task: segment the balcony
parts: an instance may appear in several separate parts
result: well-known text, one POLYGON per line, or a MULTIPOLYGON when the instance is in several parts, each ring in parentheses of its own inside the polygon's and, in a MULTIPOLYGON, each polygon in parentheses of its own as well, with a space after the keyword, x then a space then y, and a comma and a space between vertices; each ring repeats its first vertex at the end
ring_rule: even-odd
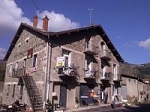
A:
POLYGON ((97 47, 96 46, 92 44, 87 44, 89 45, 85 47, 85 49, 84 53, 86 53, 92 55, 96 54, 97 53, 96 50, 97 47))
POLYGON ((65 76, 69 77, 67 76, 72 77, 76 77, 77 76, 76 71, 76 69, 71 67, 63 67, 65 68, 60 68, 60 69, 59 73, 58 73, 60 77, 63 76, 63 77, 65 76))
POLYGON ((111 77, 111 73, 109 72, 106 72, 102 73, 101 77, 101 81, 110 81, 111 77))
POLYGON ((85 78, 92 78, 93 79, 94 78, 95 80, 96 76, 96 71, 91 71, 87 70, 86 72, 85 70, 85 78))
POLYGON ((110 60, 111 58, 111 52, 107 50, 101 50, 100 54, 100 58, 103 59, 110 60))
POLYGON ((114 82, 121 81, 121 78, 119 74, 114 74, 113 76, 113 80, 114 82))
POLYGON ((91 83, 95 84, 96 80, 96 71, 95 70, 89 71, 91 70, 86 70, 85 73, 84 79, 87 83, 91 83))
POLYGON ((23 77, 21 76, 25 74, 25 69, 26 71, 25 67, 23 67, 21 68, 13 69, 12 72, 12 77, 14 78, 18 78, 23 77))
POLYGON ((114 74, 113 79, 114 85, 117 87, 121 87, 121 83, 119 82, 121 82, 121 78, 119 74, 114 74))
POLYGON ((76 83, 78 79, 77 74, 77 69, 75 68, 69 67, 65 67, 63 68, 59 68, 58 75, 61 80, 66 83, 76 83))

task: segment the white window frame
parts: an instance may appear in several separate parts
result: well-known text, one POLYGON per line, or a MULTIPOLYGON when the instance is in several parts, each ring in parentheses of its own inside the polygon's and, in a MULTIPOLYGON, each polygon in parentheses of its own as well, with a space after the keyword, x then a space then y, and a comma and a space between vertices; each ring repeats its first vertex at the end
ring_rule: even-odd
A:
POLYGON ((102 72, 104 78, 105 76, 106 70, 106 66, 105 65, 102 69, 102 72))
POLYGON ((118 70, 118 65, 117 64, 113 64, 113 70, 114 78, 118 79, 117 78, 118 70))
POLYGON ((71 65, 71 52, 67 50, 63 50, 62 52, 62 56, 65 57, 66 57, 65 60, 65 67, 66 67, 70 67, 71 65), (66 65, 66 58, 68 58, 68 61, 67 66, 66 65))
POLYGON ((90 58, 89 57, 89 61, 87 58, 85 58, 85 70, 93 71, 92 70, 92 62, 90 58), (89 62, 89 65, 88 63, 89 62))

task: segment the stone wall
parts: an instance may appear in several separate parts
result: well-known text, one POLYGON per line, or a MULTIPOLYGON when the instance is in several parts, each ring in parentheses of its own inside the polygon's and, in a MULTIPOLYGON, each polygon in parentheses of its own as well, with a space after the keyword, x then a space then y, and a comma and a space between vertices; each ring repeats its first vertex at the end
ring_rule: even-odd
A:
MULTIPOLYGON (((34 79, 37 85, 38 85, 39 91, 42 97, 44 94, 44 90, 43 92, 44 84, 45 70, 46 64, 45 66, 47 54, 45 53, 47 52, 46 47, 46 42, 42 39, 40 38, 45 38, 40 35, 39 35, 35 32, 29 31, 31 30, 24 29, 21 34, 14 47, 9 57, 7 62, 5 78, 4 89, 4 95, 5 93, 3 100, 4 98, 3 103, 6 104, 12 104, 15 100, 19 98, 20 92, 20 87, 18 84, 19 78, 12 78, 12 70, 10 74, 10 68, 12 68, 12 69, 16 67, 16 63, 18 63, 18 68, 25 67, 26 67, 26 72, 28 71, 29 73, 27 74, 33 76, 34 79), (37 55, 37 67, 35 72, 29 70, 32 69, 33 65, 33 57, 36 53, 37 55), (31 50, 29 49, 33 49, 33 53, 32 57, 27 59, 28 50, 31 50), (15 87, 15 94, 12 98, 13 91, 14 85, 15 87)), ((24 96, 27 97, 26 93, 26 89, 24 87, 24 96)), ((26 99, 25 97, 24 99, 26 99)), ((28 102, 27 100, 26 102, 28 102)))

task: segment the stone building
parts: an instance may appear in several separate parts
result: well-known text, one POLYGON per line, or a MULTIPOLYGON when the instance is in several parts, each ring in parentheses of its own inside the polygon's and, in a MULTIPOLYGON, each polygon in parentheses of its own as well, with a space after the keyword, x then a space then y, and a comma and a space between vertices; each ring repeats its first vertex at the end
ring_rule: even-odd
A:
POLYGON ((149 84, 149 82, 143 80, 138 78, 139 77, 136 77, 132 75, 121 74, 121 89, 122 93, 121 91, 122 100, 125 100, 129 102, 129 103, 133 103, 144 102, 149 101, 150 97, 149 99, 150 95, 149 90, 150 89, 149 84))
POLYGON ((59 109, 71 109, 84 106, 91 105, 99 105, 102 103, 110 103, 111 99, 114 94, 121 94, 121 90, 119 69, 120 63, 123 63, 124 61, 101 26, 97 25, 70 30, 58 32, 48 32, 48 20, 47 15, 43 20, 43 28, 41 29, 37 28, 38 20, 37 15, 33 19, 33 26, 23 23, 22 22, 12 41, 5 58, 7 62, 3 95, 3 104, 11 104, 18 99, 22 102, 27 104, 31 106, 34 111, 42 111, 42 109, 45 109, 45 104, 48 99, 59 109))

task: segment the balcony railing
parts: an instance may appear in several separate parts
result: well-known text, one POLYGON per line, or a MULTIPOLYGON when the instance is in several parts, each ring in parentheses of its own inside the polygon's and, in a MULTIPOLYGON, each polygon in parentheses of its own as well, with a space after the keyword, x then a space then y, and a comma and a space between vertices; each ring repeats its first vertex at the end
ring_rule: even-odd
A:
POLYGON ((97 53, 96 50, 97 47, 96 46, 92 44, 87 44, 89 45, 85 47, 85 49, 84 53, 90 54, 93 55, 97 53))
POLYGON ((63 68, 59 68, 60 70, 59 74, 58 72, 59 76, 69 76, 73 77, 77 76, 77 73, 76 68, 69 67, 65 67, 63 68))
POLYGON ((100 58, 103 59, 110 60, 111 58, 111 52, 108 50, 101 50, 100 53, 100 58))
POLYGON ((15 78, 19 78, 23 75, 25 74, 25 67, 23 67, 21 68, 13 69, 12 72, 12 77, 15 78))
POLYGON ((96 71, 92 71, 89 70, 85 71, 85 78, 96 78, 96 71))
POLYGON ((113 80, 114 82, 117 81, 121 81, 121 78, 119 74, 114 74, 113 76, 113 80))
POLYGON ((102 72, 101 76, 101 80, 106 81, 104 80, 109 81, 110 81, 111 77, 111 73, 109 72, 103 72, 105 73, 102 72))

